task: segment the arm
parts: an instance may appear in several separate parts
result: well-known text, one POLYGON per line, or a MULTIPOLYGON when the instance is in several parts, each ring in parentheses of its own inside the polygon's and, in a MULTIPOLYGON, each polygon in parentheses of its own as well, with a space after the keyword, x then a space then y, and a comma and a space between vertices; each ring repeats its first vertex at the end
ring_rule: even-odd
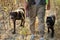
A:
POLYGON ((50 0, 48 0, 47 6, 47 10, 50 10, 50 0))

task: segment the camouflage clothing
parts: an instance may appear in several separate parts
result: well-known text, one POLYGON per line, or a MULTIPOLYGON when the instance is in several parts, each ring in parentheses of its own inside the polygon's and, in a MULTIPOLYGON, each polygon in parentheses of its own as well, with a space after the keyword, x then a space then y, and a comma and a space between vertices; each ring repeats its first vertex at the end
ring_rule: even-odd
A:
POLYGON ((45 4, 43 5, 41 4, 35 5, 36 4, 32 5, 29 7, 29 11, 28 15, 29 13, 30 23, 30 29, 32 34, 35 34, 35 25, 36 15, 38 18, 38 22, 39 20, 38 26, 40 35, 43 36, 44 34, 44 30, 45 28, 44 23, 45 11, 45 4))
POLYGON ((45 28, 44 23, 45 11, 45 6, 41 5, 39 5, 38 7, 37 5, 36 13, 37 11, 36 15, 37 13, 38 21, 39 21, 38 26, 40 34, 43 35, 44 34, 44 30, 45 28))

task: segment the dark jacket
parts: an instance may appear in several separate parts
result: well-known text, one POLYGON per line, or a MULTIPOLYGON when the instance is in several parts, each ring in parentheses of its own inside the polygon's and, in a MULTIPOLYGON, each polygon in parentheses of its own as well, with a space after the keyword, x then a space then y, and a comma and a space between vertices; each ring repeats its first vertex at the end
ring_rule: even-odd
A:
MULTIPOLYGON (((32 5, 36 4, 35 0, 28 0, 28 4, 31 5, 32 5)), ((46 0, 40 0, 39 5, 45 5, 46 4, 46 0)))
POLYGON ((46 5, 46 0, 40 0, 39 5, 46 5))
POLYGON ((35 4, 35 0, 28 0, 28 2, 29 8, 30 6, 35 4))

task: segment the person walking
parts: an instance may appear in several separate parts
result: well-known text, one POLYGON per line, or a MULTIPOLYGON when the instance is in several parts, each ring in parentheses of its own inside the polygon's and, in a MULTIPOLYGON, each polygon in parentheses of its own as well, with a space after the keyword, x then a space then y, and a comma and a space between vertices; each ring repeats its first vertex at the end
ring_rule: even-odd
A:
POLYGON ((36 40, 34 39, 35 37, 34 33, 35 35, 35 27, 36 15, 38 18, 38 22, 39 20, 38 25, 39 30, 40 40, 44 40, 44 31, 45 27, 44 23, 45 11, 46 0, 28 0, 28 4, 27 8, 29 12, 28 12, 30 20, 30 25, 31 35, 31 39, 29 40, 36 40))

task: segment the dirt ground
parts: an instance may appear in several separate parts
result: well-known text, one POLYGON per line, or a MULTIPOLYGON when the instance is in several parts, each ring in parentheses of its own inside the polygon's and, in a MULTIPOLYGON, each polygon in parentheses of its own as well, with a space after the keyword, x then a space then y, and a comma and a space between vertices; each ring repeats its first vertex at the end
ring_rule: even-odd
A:
MULTIPOLYGON (((30 24, 30 20, 29 20, 29 17, 26 17, 25 21, 27 22, 25 23, 25 28, 20 27, 20 20, 15 21, 18 23, 16 23, 16 34, 12 34, 13 31, 13 23, 12 23, 12 19, 11 20, 9 14, 8 14, 9 10, 8 10, 8 12, 5 12, 5 11, 1 11, 3 9, 3 6, 1 7, 1 5, 0 5, 0 40, 30 40, 31 37, 31 32, 30 32, 29 24, 30 24), (25 34, 24 39, 22 38, 22 34, 25 34), (24 30, 22 31, 22 29, 24 30), (21 33, 24 32, 24 33, 21 33)), ((59 1, 57 3, 58 5, 56 6, 57 7, 56 12, 57 14, 56 14, 56 22, 54 28, 55 30, 54 38, 52 38, 50 37, 50 34, 47 33, 47 26, 45 26, 45 35, 44 35, 44 40, 60 40, 60 27, 59 26, 60 26, 60 4, 58 3, 59 1)), ((36 27, 35 28, 36 29, 35 40, 39 40, 40 37, 39 37, 39 33, 38 33, 38 19, 36 19, 36 27)), ((10 8, 11 5, 10 6, 4 5, 7 6, 9 9, 12 9, 10 8)), ((46 13, 46 15, 49 13, 46 13)), ((4 2, 2 4, 4 4, 4 2)), ((1 1, 1 0, 0 0, 1 1)), ((0 2, 1 3, 1 2, 0 2)), ((8 2, 9 3, 9 2, 8 2)), ((13 2, 12 2, 13 3, 13 2)), ((13 7, 14 7, 14 6, 13 7)), ((37 18, 37 17, 36 17, 37 18)))

